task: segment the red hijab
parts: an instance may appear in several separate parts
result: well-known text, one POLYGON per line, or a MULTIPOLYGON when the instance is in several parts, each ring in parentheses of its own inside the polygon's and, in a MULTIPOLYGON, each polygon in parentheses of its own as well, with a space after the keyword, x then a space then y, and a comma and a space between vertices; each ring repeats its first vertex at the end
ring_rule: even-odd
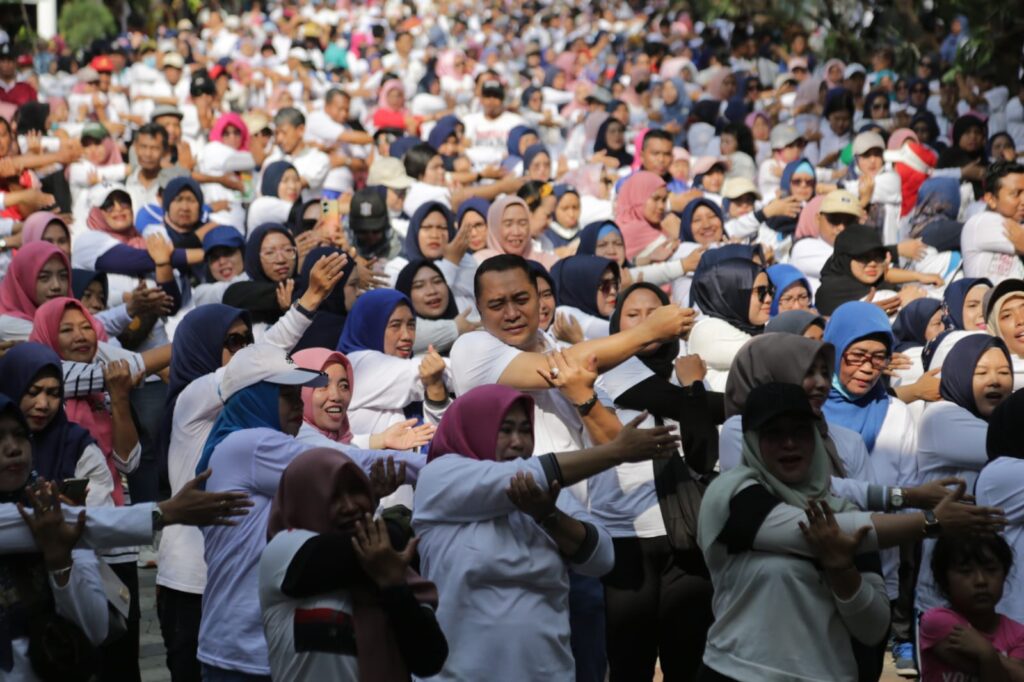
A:
MULTIPOLYGON (((299 367, 320 372, 326 371, 328 366, 335 363, 343 365, 346 371, 351 391, 354 391, 354 372, 350 361, 343 353, 324 348, 309 348, 292 354, 292 358, 299 367)), ((351 443, 353 436, 349 422, 347 410, 338 431, 328 431, 319 427, 315 422, 314 414, 313 397, 314 388, 304 386, 301 390, 303 403, 303 417, 305 422, 329 439, 343 443, 351 443)))
POLYGON ((666 186, 665 181, 654 173, 642 170, 630 175, 622 185, 615 202, 615 221, 622 233, 625 244, 627 259, 633 259, 661 235, 660 226, 652 225, 643 214, 646 202, 654 192, 666 186))
POLYGON ((456 454, 476 460, 494 460, 498 434, 502 422, 509 411, 516 404, 523 405, 533 427, 534 401, 530 396, 509 387, 495 384, 476 387, 456 399, 447 409, 430 444, 427 456, 428 461, 447 454, 456 454))
POLYGON ((58 258, 67 270, 69 285, 71 277, 71 267, 67 257, 59 248, 49 242, 37 241, 23 246, 11 260, 6 276, 0 279, 0 314, 32 321, 39 307, 36 301, 36 284, 39 273, 47 261, 53 258, 58 258))

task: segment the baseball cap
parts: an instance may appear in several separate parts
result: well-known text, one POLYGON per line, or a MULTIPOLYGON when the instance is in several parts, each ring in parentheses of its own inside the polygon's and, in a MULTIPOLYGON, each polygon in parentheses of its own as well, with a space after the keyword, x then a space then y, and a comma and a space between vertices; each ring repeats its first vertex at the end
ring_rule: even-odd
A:
POLYGON ((726 180, 723 186, 721 193, 723 197, 728 199, 733 200, 748 194, 753 194, 756 198, 760 199, 760 195, 755 185, 749 178, 743 177, 733 177, 726 180))
POLYGON ((112 194, 121 193, 131 201, 131 197, 125 185, 120 183, 102 183, 93 187, 88 194, 88 201, 90 208, 98 208, 102 206, 112 194))
POLYGON ((226 366, 219 390, 221 400, 225 402, 238 391, 264 381, 277 385, 321 387, 327 384, 327 377, 324 373, 301 368, 292 360, 282 348, 267 343, 257 343, 245 347, 234 354, 226 366))
POLYGON ((864 154, 873 149, 885 150, 886 145, 881 135, 873 131, 867 131, 857 135, 853 144, 853 152, 856 157, 864 154))
POLYGON ((184 59, 180 54, 171 52, 164 55, 163 60, 163 68, 170 68, 183 69, 185 64, 184 59))
POLYGON ((207 73, 203 72, 198 72, 192 78, 190 88, 190 93, 192 97, 196 97, 200 95, 207 94, 211 95, 215 93, 215 87, 213 81, 207 73))
POLYGON ((742 414, 742 427, 744 431, 756 431, 776 418, 782 416, 794 416, 813 421, 816 417, 803 389, 799 385, 776 382, 772 382, 756 386, 749 394, 742 414))
POLYGON ((110 55, 98 55, 91 60, 89 66, 99 73, 111 73, 114 69, 114 65, 110 55))
POLYGON ((244 249, 245 245, 245 240, 236 228, 224 225, 220 225, 210 230, 204 237, 202 241, 202 247, 205 253, 209 253, 212 249, 219 248, 244 249))
POLYGON ((858 63, 852 63, 847 65, 844 72, 844 79, 851 79, 856 73, 866 77, 866 68, 862 65, 858 63))
POLYGON ((778 149, 782 149, 794 143, 802 138, 801 133, 793 126, 786 124, 778 124, 771 130, 770 137, 770 143, 773 150, 778 149))
POLYGON ((150 116, 150 121, 153 122, 162 117, 167 116, 172 116, 176 117, 180 120, 184 116, 183 112, 173 105, 162 104, 154 107, 154 108, 150 116))
POLYGON ((80 136, 82 140, 88 139, 97 140, 102 140, 109 137, 109 132, 101 123, 93 121, 84 125, 80 136))
POLYGON ((708 173, 716 166, 721 166, 723 172, 729 169, 729 163, 727 159, 721 157, 709 156, 702 156, 691 162, 691 176, 694 177, 708 173))
POLYGON ((385 201, 377 187, 369 186, 356 192, 352 198, 349 217, 351 229, 356 232, 367 231, 377 231, 386 229, 389 224, 387 208, 385 201))
POLYGON ((856 197, 851 193, 845 190, 835 190, 825 195, 819 210, 820 213, 831 214, 846 214, 858 217, 862 214, 859 203, 856 197))
POLYGON ((483 82, 481 89, 481 97, 492 97, 502 99, 505 97, 505 90, 503 85, 498 80, 490 79, 483 82))
POLYGON ((986 293, 985 304, 985 320, 989 319, 996 305, 1000 303, 1003 298, 1009 294, 1019 293, 1024 295, 1024 280, 1018 279, 1005 279, 988 292, 986 293))
POLYGON ((91 83, 99 81, 99 73, 94 68, 87 66, 78 70, 76 74, 77 80, 82 83, 91 83))
POLYGON ((367 179, 367 185, 381 185, 394 190, 409 189, 415 180, 406 173, 403 163, 399 159, 388 156, 389 157, 378 157, 370 167, 367 179))

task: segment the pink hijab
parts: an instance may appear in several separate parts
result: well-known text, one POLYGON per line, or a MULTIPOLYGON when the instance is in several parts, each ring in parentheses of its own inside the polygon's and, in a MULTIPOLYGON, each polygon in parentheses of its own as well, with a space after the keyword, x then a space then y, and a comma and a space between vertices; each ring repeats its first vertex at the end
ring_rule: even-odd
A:
POLYGON ((55 222, 61 225, 70 238, 70 231, 64 221, 56 214, 52 212, 35 212, 28 217, 24 222, 22 232, 22 244, 26 245, 30 243, 42 241, 42 237, 46 229, 50 224, 55 222))
POLYGON ((917 135, 912 129, 906 128, 900 128, 892 132, 887 145, 887 150, 900 150, 907 141, 915 142, 919 142, 917 135))
POLYGON ((387 103, 387 95, 393 90, 398 90, 402 92, 404 97, 404 87, 400 79, 395 78, 390 80, 381 87, 378 96, 378 108, 386 111, 393 112, 404 113, 406 109, 404 105, 401 109, 392 109, 387 103))
POLYGON ((821 237, 817 220, 825 195, 819 194, 814 197, 804 205, 799 215, 795 232, 795 239, 799 240, 806 237, 815 238, 821 237))
MULTIPOLYGON (((351 363, 343 353, 323 348, 310 348, 294 353, 292 357, 298 366, 303 368, 323 372, 329 365, 338 363, 344 366, 348 377, 350 388, 354 392, 354 372, 351 363)), ((353 436, 349 422, 347 411, 338 431, 328 431, 319 427, 315 422, 314 414, 313 397, 314 388, 302 387, 303 413, 304 422, 331 440, 343 443, 351 443, 353 436)))
MULTIPOLYGON (((120 475, 113 462, 113 426, 112 417, 106 406, 103 393, 98 392, 82 397, 65 397, 65 408, 68 419, 86 429, 97 442, 107 459, 107 464, 114 481, 114 490, 112 496, 117 506, 124 506, 124 493, 120 475)), ((98 342, 109 340, 105 330, 77 298, 61 297, 49 301, 40 306, 36 312, 33 329, 28 341, 40 343, 50 348, 60 355, 59 332, 61 321, 67 309, 74 308, 80 311, 93 328, 98 342)))
POLYGON ((635 136, 633 144, 634 150, 633 154, 634 158, 631 168, 634 172, 638 171, 642 164, 642 160, 641 155, 644 141, 646 136, 650 130, 650 128, 641 128, 635 136))
POLYGON ((823 80, 825 81, 829 88, 842 87, 844 83, 842 75, 840 79, 835 81, 830 80, 828 74, 832 66, 839 66, 842 73, 845 72, 846 65, 842 60, 835 58, 828 60, 824 65, 822 75, 823 80))
POLYGON ((241 150, 248 150, 250 136, 247 125, 239 114, 233 112, 229 112, 221 115, 216 121, 209 134, 210 141, 217 142, 222 142, 224 130, 229 126, 234 127, 240 131, 241 135, 241 150))
MULTIPOLYGON (((486 248, 475 253, 474 257, 481 262, 493 256, 508 253, 501 245, 501 223, 505 212, 510 206, 519 205, 530 215, 529 207, 523 199, 514 195, 504 195, 492 203, 488 211, 487 217, 488 231, 486 239, 486 248)), ((550 269, 558 259, 553 255, 534 249, 532 238, 528 238, 520 252, 515 254, 529 260, 533 260, 550 269)))
POLYGON ((47 261, 55 257, 59 259, 67 270, 69 283, 71 276, 71 267, 67 256, 56 246, 47 242, 35 241, 20 248, 11 261, 6 276, 0 280, 0 314, 32 321, 40 306, 36 302, 36 284, 39 273, 47 261))
POLYGON ((659 227, 651 224, 644 215, 644 207, 647 200, 654 192, 666 186, 663 179, 650 171, 639 171, 629 176, 623 184, 616 199, 615 212, 615 221, 622 233, 625 244, 627 258, 631 260, 662 234, 659 227))

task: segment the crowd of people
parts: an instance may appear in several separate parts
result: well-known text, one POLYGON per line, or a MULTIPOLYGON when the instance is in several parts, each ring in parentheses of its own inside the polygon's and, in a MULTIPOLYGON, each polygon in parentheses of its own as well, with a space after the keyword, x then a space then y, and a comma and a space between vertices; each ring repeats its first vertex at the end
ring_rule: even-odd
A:
POLYGON ((139 680, 140 569, 155 570, 157 614, 173 682, 287 680, 652 680, 878 680, 888 655, 900 674, 934 680, 1024 681, 1024 509, 1024 308, 1024 75, 965 68, 957 53, 971 35, 965 17, 952 18, 937 50, 898 65, 891 46, 874 46, 867 66, 827 55, 825 31, 698 18, 683 10, 635 12, 624 3, 398 3, 255 2, 238 15, 209 8, 149 35, 137 27, 78 51, 61 41, 0 46, 0 677, 6 680, 139 680))

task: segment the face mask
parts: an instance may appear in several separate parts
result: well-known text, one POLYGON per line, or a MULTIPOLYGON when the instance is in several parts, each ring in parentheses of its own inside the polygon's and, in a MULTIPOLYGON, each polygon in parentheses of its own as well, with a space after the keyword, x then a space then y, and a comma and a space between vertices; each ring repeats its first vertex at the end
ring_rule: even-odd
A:
POLYGON ((157 65, 157 61, 155 56, 148 56, 143 59, 143 63, 148 67, 155 69, 157 65))

